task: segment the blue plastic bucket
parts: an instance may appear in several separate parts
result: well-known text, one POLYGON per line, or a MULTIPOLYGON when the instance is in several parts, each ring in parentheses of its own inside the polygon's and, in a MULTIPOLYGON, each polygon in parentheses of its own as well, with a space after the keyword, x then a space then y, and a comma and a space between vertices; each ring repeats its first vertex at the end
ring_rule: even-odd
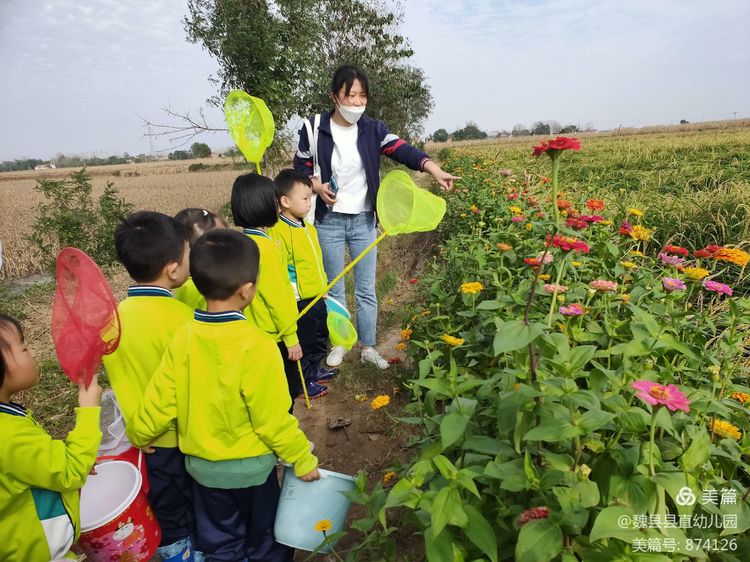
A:
MULTIPOLYGON (((274 528, 275 540, 280 543, 300 550, 313 551, 324 541, 323 533, 315 530, 315 524, 322 520, 329 520, 333 526, 325 533, 329 536, 344 529, 344 525, 351 503, 342 492, 354 491, 355 485, 354 479, 350 476, 322 469, 319 469, 321 477, 318 481, 304 482, 295 476, 292 467, 286 466, 284 474, 274 528)), ((326 545, 319 552, 330 552, 330 547, 326 545)))

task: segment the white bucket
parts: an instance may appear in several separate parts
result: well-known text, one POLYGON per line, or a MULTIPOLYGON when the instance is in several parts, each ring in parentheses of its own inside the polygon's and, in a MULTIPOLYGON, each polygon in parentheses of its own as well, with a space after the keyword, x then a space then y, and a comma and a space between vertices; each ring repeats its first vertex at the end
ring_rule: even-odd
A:
MULTIPOLYGON (((322 478, 313 482, 304 482, 295 476, 292 467, 286 466, 284 472, 281 493, 274 528, 275 540, 280 543, 300 550, 313 551, 325 541, 323 533, 315 530, 315 524, 322 520, 329 520, 333 526, 326 533, 328 537, 337 532, 342 531, 351 503, 349 499, 342 492, 354 491, 355 485, 354 479, 350 476, 326 470, 319 469, 322 478)), ((320 552, 330 552, 330 547, 326 545, 320 552)))

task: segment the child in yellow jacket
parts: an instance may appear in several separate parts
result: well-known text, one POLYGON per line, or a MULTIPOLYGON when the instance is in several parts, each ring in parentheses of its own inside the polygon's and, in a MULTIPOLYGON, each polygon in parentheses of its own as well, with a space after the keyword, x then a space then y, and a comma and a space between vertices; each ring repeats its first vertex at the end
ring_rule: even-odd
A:
MULTIPOLYGON (((269 178, 256 174, 243 174, 234 181, 231 197, 231 206, 234 223, 259 246, 260 258, 260 268, 257 286, 257 295, 246 311, 247 317, 254 325, 274 338, 282 337, 278 347, 282 355, 290 394, 292 401, 303 392, 297 365, 303 354, 298 338, 296 321, 297 311, 296 299, 287 272, 286 260, 278 243, 271 239, 267 231, 278 222, 278 208, 274 183, 269 178)), ((309 397, 316 398, 327 393, 324 386, 320 392, 309 397)))
MULTIPOLYGON (((182 285, 189 276, 189 232, 178 220, 158 212, 140 211, 128 216, 115 230, 115 246, 118 257, 135 283, 128 288, 128 297, 118 305, 121 327, 121 338, 117 350, 102 359, 126 423, 126 431, 129 436, 130 424, 148 383, 161 360, 163 353, 178 327, 192 319, 193 310, 174 298, 171 291, 182 285)), ((176 428, 166 428, 154 442, 151 453, 144 455, 150 487, 148 498, 162 531, 162 540, 157 554, 168 559, 176 551, 190 552, 190 538, 194 533, 192 481, 184 466, 184 457, 178 448, 176 428)))
POLYGON ((38 366, 33 354, 26 344, 20 324, 13 318, 0 314, 0 549, 0 562, 45 562, 66 557, 77 558, 68 551, 80 534, 79 492, 94 464, 102 435, 99 428, 100 407, 102 390, 95 379, 88 388, 79 385, 79 406, 76 410, 76 425, 64 441, 52 439, 23 406, 10 400, 14 394, 31 388, 39 382, 38 366))
POLYGON ((219 229, 206 233, 191 249, 191 274, 198 289, 207 298, 207 311, 195 311, 194 320, 178 329, 146 390, 144 398, 131 424, 130 433, 136 446, 145 446, 177 420, 179 447, 186 456, 186 466, 195 481, 195 500, 197 523, 197 546, 211 560, 262 560, 270 562, 291 561, 291 550, 274 541, 273 528, 280 491, 276 473, 277 455, 294 466, 295 474, 307 481, 319 479, 316 459, 295 417, 288 413, 291 403, 277 346, 271 338, 247 321, 243 313, 255 296, 259 259, 258 246, 248 237, 231 230, 219 229))
MULTIPOLYGON (((297 298, 297 307, 300 312, 315 298, 326 289, 328 282, 324 267, 321 248, 315 226, 306 222, 305 218, 311 206, 312 184, 308 176, 293 169, 280 170, 274 181, 280 209, 279 221, 267 233, 279 243, 286 258, 287 271, 297 298)), ((320 383, 325 383, 335 376, 336 370, 323 365, 322 361, 328 352, 329 338, 327 323, 327 313, 325 300, 321 299, 297 322, 298 334, 303 353, 302 366, 308 393, 314 395, 320 392, 320 383)))

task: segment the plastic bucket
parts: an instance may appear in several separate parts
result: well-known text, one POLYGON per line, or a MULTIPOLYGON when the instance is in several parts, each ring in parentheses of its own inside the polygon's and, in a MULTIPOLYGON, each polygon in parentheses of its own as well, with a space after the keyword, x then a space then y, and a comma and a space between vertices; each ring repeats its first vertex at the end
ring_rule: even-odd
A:
POLYGON ((110 454, 97 457, 96 462, 97 466, 95 468, 98 470, 99 463, 110 461, 125 461, 137 467, 141 475, 141 488, 145 494, 149 494, 150 488, 146 465, 143 461, 143 453, 135 447, 129 446, 127 449, 117 454, 110 454))
MULTIPOLYGON (((291 467, 285 466, 284 474, 274 528, 275 540, 280 543, 300 550, 313 551, 324 541, 323 533, 315 530, 315 524, 322 520, 329 520, 333 526, 326 533, 329 537, 334 533, 342 531, 351 502, 342 492, 352 491, 355 487, 354 479, 350 476, 322 469, 319 469, 321 477, 318 481, 304 482, 296 477, 291 467)), ((320 552, 330 552, 330 547, 326 545, 320 552)))
POLYGON ((81 534, 78 545, 91 562, 109 562, 113 560, 143 561, 149 560, 154 556, 161 540, 161 530, 155 519, 151 508, 141 487, 141 474, 135 465, 124 461, 111 461, 96 466, 97 475, 90 475, 81 493, 81 534))

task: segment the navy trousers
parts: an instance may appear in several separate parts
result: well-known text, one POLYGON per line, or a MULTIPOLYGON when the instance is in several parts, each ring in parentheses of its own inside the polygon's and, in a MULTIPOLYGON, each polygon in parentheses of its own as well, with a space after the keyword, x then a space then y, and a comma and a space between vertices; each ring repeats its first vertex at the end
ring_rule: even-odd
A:
POLYGON ((290 361, 288 358, 287 347, 282 341, 278 345, 283 361, 285 374, 287 381, 289 393, 292 401, 292 406, 289 411, 291 414, 293 409, 294 403, 296 398, 303 393, 302 385, 300 379, 297 363, 296 361, 290 361))
POLYGON ((186 471, 184 454, 177 448, 164 448, 156 447, 153 454, 144 454, 150 487, 148 498, 156 519, 162 530, 162 537, 160 546, 165 546, 187 537, 195 537, 195 520, 193 508, 193 480, 186 471))
MULTIPOLYGON (((297 323, 297 332, 303 352, 302 364, 305 380, 315 380, 319 365, 328 352, 329 338, 327 323, 327 309, 324 299, 320 299, 297 323)), ((311 298, 298 301, 298 311, 302 311, 312 300, 311 298)))
POLYGON ((197 549, 205 553, 207 562, 291 562, 293 558, 293 549, 276 542, 273 533, 273 529, 280 493, 276 470, 273 469, 264 484, 242 489, 223 489, 211 488, 195 483, 195 505, 197 524, 197 549))

